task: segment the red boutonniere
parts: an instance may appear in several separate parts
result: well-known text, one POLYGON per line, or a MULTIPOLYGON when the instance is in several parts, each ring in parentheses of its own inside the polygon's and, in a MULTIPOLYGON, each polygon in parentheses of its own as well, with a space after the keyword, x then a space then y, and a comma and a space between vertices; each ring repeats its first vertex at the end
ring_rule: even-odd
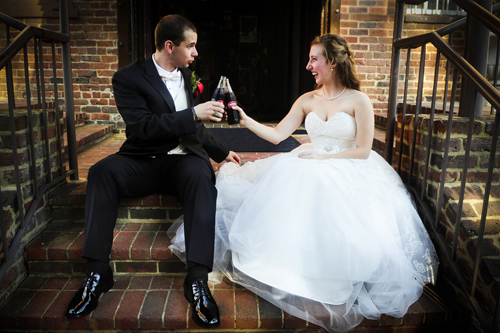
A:
POLYGON ((201 80, 201 78, 197 78, 194 71, 193 70, 191 77, 190 76, 190 81, 192 88, 193 98, 197 98, 198 94, 201 94, 203 91, 204 87, 202 83, 200 82, 201 80))

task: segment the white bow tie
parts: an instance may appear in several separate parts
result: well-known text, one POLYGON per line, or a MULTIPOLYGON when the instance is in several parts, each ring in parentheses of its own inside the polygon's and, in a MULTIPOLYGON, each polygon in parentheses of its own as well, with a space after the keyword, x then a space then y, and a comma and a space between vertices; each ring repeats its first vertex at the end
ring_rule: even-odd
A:
POLYGON ((162 72, 164 73, 159 76, 164 80, 171 81, 177 81, 181 76, 181 74, 179 70, 175 70, 172 72, 162 72))

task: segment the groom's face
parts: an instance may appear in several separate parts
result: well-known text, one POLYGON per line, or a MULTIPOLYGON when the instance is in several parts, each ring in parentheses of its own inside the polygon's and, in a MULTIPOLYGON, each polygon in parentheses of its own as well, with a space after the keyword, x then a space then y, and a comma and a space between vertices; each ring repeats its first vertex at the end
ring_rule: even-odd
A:
POLYGON ((185 31, 184 32, 184 39, 179 46, 173 45, 172 50, 172 58, 174 61, 176 66, 182 68, 187 68, 194 60, 198 53, 196 49, 197 37, 197 33, 190 29, 185 31))

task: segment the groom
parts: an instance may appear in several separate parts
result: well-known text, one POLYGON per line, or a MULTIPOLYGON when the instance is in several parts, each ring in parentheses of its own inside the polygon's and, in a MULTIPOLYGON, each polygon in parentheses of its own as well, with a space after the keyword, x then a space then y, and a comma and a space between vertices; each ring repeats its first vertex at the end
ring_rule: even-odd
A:
POLYGON ((109 260, 120 197, 148 196, 155 193, 166 192, 176 197, 184 207, 186 251, 188 273, 184 283, 184 295, 192 307, 193 319, 200 327, 211 328, 220 326, 219 311, 207 285, 208 273, 212 270, 214 248, 216 191, 214 171, 210 162, 210 157, 217 162, 228 161, 240 164, 239 156, 221 145, 210 135, 202 122, 207 120, 219 122, 224 114, 223 103, 208 102, 194 106, 190 79, 192 72, 187 68, 198 54, 196 49, 197 37, 196 29, 190 21, 178 15, 170 15, 162 18, 155 29, 156 53, 144 61, 139 61, 120 70, 113 75, 113 90, 117 107, 126 124, 126 139, 118 153, 110 156, 97 163, 89 170, 86 200, 85 223, 85 240, 82 256, 87 259, 87 276, 69 305, 66 314, 67 318, 78 318, 91 312, 97 307, 100 295, 113 287, 113 273, 109 265, 109 260))

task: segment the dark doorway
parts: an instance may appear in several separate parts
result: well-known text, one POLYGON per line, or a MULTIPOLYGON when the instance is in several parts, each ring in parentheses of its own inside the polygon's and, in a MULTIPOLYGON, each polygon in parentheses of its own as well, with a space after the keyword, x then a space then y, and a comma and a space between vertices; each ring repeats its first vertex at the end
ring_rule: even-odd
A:
POLYGON ((322 0, 293 0, 289 1, 267 0, 238 1, 218 0, 190 0, 148 1, 128 0, 119 17, 119 25, 122 29, 121 39, 127 37, 123 34, 125 18, 129 34, 127 43, 122 43, 125 49, 121 51, 120 66, 150 56, 154 51, 154 28, 161 17, 171 14, 180 14, 193 22, 198 29, 198 57, 191 67, 201 77, 205 88, 202 99, 209 100, 221 75, 228 77, 239 102, 248 114, 261 121, 279 120, 284 116, 299 95, 314 88, 311 74, 305 70, 311 40, 320 33, 322 0))

